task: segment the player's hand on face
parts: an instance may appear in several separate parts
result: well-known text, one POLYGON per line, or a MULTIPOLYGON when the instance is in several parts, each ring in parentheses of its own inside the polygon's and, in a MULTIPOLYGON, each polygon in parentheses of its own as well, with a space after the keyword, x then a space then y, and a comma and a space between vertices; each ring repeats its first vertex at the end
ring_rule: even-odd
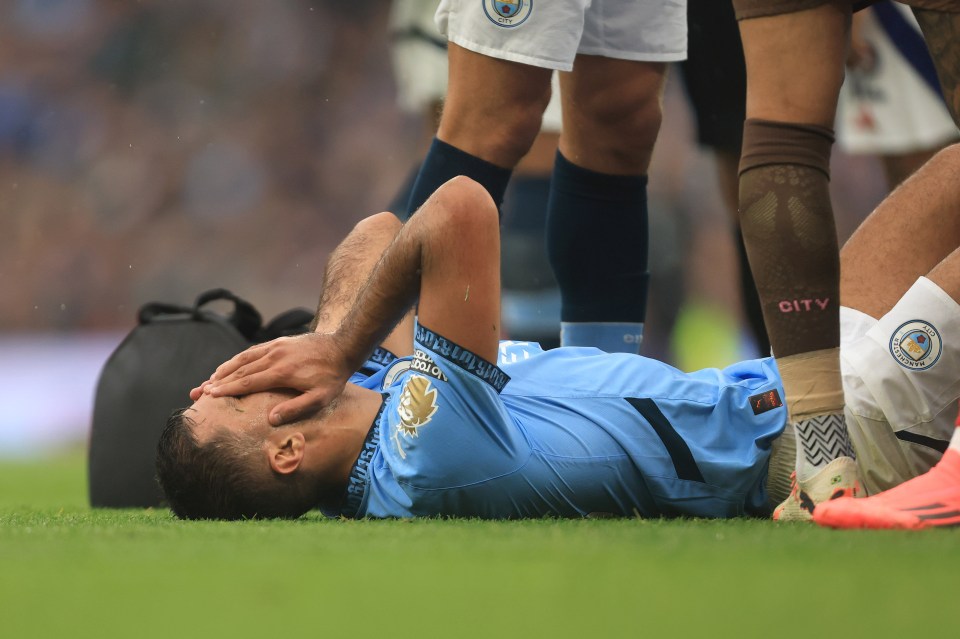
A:
POLYGON ((348 367, 343 352, 331 334, 308 333, 302 335, 280 338, 250 348, 228 360, 217 369, 208 381, 191 391, 191 399, 205 392, 213 396, 236 396, 281 388, 298 390, 301 394, 276 406, 267 419, 274 426, 293 421, 327 406, 341 393, 352 371, 348 367))
POLYGON ((204 389, 211 381, 208 379, 190 391, 189 394, 190 399, 195 402, 199 399, 202 394, 204 389))

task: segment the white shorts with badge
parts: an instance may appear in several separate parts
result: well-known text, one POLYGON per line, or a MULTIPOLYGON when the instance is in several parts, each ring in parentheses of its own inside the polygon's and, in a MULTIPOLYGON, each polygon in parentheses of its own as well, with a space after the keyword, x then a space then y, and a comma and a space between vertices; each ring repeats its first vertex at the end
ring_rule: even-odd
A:
MULTIPOLYGON (((394 0, 391 5, 389 33, 392 41, 392 58, 399 106, 405 113, 420 115, 444 100, 447 91, 448 73, 446 38, 437 28, 435 17, 439 0, 394 0)), ((552 96, 542 120, 541 132, 560 132, 562 124, 558 77, 554 73, 552 96)))
POLYGON ((841 364, 845 396, 847 425, 855 448, 864 486, 870 494, 887 489, 925 472, 939 460, 954 431, 960 392, 960 306, 933 282, 922 276, 880 321, 853 309, 841 307, 841 364))
POLYGON ((492 57, 555 70, 571 71, 576 54, 582 54, 637 61, 664 62, 686 59, 687 41, 686 0, 441 0, 436 16, 438 28, 454 43, 469 50, 492 57))

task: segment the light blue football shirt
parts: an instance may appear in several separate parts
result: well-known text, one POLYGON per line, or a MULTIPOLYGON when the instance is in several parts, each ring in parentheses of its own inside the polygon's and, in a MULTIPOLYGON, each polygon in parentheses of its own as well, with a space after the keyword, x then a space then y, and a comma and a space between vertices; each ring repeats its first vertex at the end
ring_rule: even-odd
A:
POLYGON ((684 373, 662 362, 630 354, 609 354, 593 348, 562 348, 545 351, 533 343, 502 342, 497 366, 486 361, 423 326, 416 327, 415 356, 391 363, 382 357, 381 368, 365 380, 361 374, 353 380, 383 392, 385 400, 352 473, 342 514, 349 517, 455 516, 489 518, 578 517, 597 512, 617 515, 726 517, 767 513, 764 485, 771 443, 782 432, 786 417, 780 378, 771 358, 743 362, 726 368, 684 373))

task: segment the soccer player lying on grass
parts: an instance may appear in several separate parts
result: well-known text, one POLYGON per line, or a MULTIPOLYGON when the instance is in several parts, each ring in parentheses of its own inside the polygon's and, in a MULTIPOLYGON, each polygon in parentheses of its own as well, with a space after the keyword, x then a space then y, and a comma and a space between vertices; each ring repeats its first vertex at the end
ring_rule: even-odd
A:
MULTIPOLYGON (((534 344, 499 342, 498 218, 487 192, 468 179, 458 178, 445 184, 403 228, 389 213, 363 220, 330 257, 318 314, 317 332, 253 347, 221 366, 208 381, 191 393, 194 405, 171 419, 158 447, 158 475, 173 510, 183 518, 296 517, 314 507, 349 517, 469 516, 493 518, 576 517, 599 511, 616 515, 725 517, 768 514, 788 482, 793 456, 778 374, 770 358, 744 362, 726 369, 684 373, 645 357, 576 348, 542 351, 534 344), (409 312, 416 302, 419 323, 415 328, 409 312)), ((958 387, 960 348, 960 263, 954 250, 960 242, 956 177, 960 170, 960 147, 951 147, 882 204, 845 248, 847 403, 854 416, 854 434, 867 487, 885 488, 928 469, 940 455, 933 447, 949 438, 958 387)), ((813 503, 858 491, 850 458, 832 461, 809 494, 793 494, 780 514, 782 519, 809 519, 813 503)))

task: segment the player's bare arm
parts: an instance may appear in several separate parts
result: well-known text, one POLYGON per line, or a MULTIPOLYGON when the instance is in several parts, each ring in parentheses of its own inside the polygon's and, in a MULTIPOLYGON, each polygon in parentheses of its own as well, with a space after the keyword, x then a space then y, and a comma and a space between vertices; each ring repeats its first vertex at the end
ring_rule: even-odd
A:
POLYGON ((404 227, 378 263, 355 303, 334 335, 344 354, 346 370, 355 370, 403 315, 417 302, 419 322, 483 358, 494 361, 498 350, 500 305, 499 266, 499 221, 496 207, 485 189, 469 178, 459 177, 445 183, 404 227))
POLYGON ((387 248, 396 238, 403 225, 392 213, 384 212, 366 218, 358 223, 348 236, 334 249, 325 270, 322 290, 313 327, 314 331, 320 333, 334 332, 355 303, 360 290, 387 248))
MULTIPOLYGON (((435 193, 417 215, 429 211, 430 217, 421 222, 427 227, 424 231, 410 230, 422 233, 427 242, 423 247, 421 282, 418 313, 420 323, 490 362, 496 362, 500 336, 500 235, 498 210, 487 191, 477 183, 467 178, 459 177, 448 182, 435 193)), ((417 221, 415 215, 407 227, 417 221)))
POLYGON ((484 188, 466 178, 454 178, 439 189, 412 220, 406 224, 383 255, 335 332, 302 336, 295 350, 285 350, 291 340, 272 342, 254 352, 250 363, 240 355, 240 364, 231 371, 227 364, 218 371, 209 389, 215 395, 243 394, 276 387, 280 380, 272 370, 269 353, 283 345, 288 360, 310 362, 309 380, 288 361, 284 373, 296 377, 304 394, 279 405, 269 418, 274 425, 289 422, 329 404, 338 396, 350 374, 360 367, 375 347, 383 341, 419 299, 419 322, 490 362, 496 359, 499 336, 499 223, 496 208, 484 188))

